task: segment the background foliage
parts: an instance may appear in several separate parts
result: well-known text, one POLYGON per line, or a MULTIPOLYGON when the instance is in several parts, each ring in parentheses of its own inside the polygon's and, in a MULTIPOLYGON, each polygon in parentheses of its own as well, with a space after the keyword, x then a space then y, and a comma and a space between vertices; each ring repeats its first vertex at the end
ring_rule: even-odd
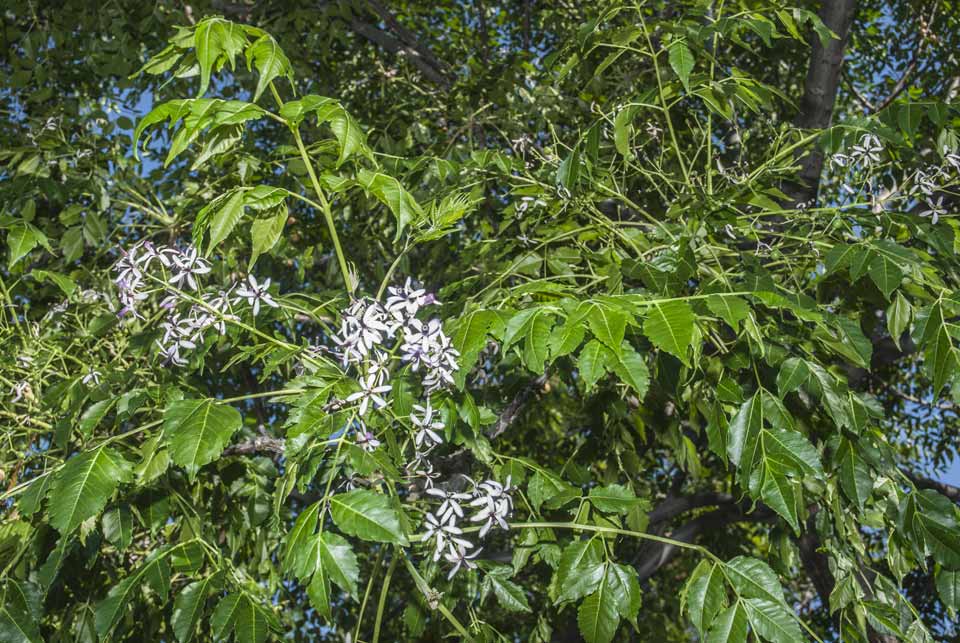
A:
POLYGON ((435 640, 449 633, 481 640, 956 640, 960 590, 960 490, 928 478, 957 457, 958 278, 956 205, 960 14, 953 2, 644 2, 342 2, 338 3, 14 2, 4 6, 0 216, 8 250, 2 273, 2 489, 0 639, 13 641, 110 640, 435 640), (349 299, 345 281, 366 297, 409 276, 438 294, 446 329, 461 354, 456 386, 442 401, 448 441, 436 467, 445 474, 509 480, 517 487, 512 530, 490 535, 478 564, 449 580, 418 536, 426 498, 404 469, 404 378, 390 394, 398 415, 375 426, 384 446, 373 456, 354 446, 334 454, 323 445, 343 419, 325 405, 356 387, 310 345, 326 343, 349 299), (165 365, 155 355, 161 309, 134 323, 120 320, 112 269, 124 249, 145 238, 164 245, 193 240, 211 257, 210 285, 224 287, 251 274, 271 278, 278 303, 197 348, 184 368, 165 365), (358 489, 332 496, 330 483, 346 479, 358 489), (340 258, 327 219, 343 244, 340 258))

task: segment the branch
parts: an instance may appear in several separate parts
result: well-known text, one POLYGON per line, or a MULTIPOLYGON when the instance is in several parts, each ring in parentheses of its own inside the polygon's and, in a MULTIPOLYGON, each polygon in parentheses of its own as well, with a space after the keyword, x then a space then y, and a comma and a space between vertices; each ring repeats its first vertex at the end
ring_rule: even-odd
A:
POLYGON ((901 469, 905 476, 913 482, 915 486, 921 489, 930 489, 938 492, 954 502, 960 504, 960 488, 938 481, 915 474, 905 469, 901 469))
POLYGON ((432 53, 432 51, 420 42, 414 33, 402 25, 396 18, 393 13, 377 0, 368 0, 368 5, 383 21, 391 32, 407 45, 412 48, 429 64, 445 76, 449 71, 448 67, 432 53))
POLYGON ((487 432, 487 436, 490 440, 494 440, 502 434, 509 428, 517 418, 525 405, 530 401, 535 392, 542 389, 547 380, 547 373, 537 378, 530 380, 527 384, 502 411, 497 421, 487 432))
POLYGON ((710 492, 704 492, 695 494, 682 496, 669 496, 659 503, 648 515, 649 525, 666 522, 693 509, 707 506, 726 505, 734 502, 733 495, 710 492))
POLYGON ((225 448, 221 455, 249 455, 266 452, 282 455, 285 450, 285 440, 281 438, 276 438, 264 435, 260 435, 250 440, 232 445, 225 448))
POLYGON ((385 31, 355 16, 351 17, 351 28, 368 40, 394 54, 406 56, 428 80, 446 89, 452 84, 448 74, 448 68, 426 47, 419 42, 413 33, 401 25, 390 11, 376 0, 368 0, 368 5, 384 23, 391 33, 385 31))
MULTIPOLYGON (((691 543, 699 534, 709 531, 714 531, 729 524, 747 522, 765 522, 775 518, 775 513, 763 506, 758 506, 754 511, 749 511, 749 507, 736 503, 732 503, 702 515, 681 526, 670 534, 670 538, 676 541, 691 543)), ((672 560, 679 550, 676 545, 663 543, 655 545, 650 548, 650 552, 637 566, 639 581, 643 582, 651 577, 663 566, 672 560)))

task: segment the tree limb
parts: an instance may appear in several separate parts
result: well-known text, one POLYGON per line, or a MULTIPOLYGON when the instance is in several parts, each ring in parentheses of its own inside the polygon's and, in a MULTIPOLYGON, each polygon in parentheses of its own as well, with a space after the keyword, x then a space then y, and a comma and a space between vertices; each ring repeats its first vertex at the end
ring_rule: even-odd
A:
POLYGON ((902 469, 904 475, 912 481, 914 485, 921 489, 930 489, 938 492, 954 502, 960 504, 960 488, 946 483, 941 482, 915 474, 906 469, 902 469))
MULTIPOLYGON (((775 518, 775 514, 765 507, 759 506, 752 511, 746 506, 736 503, 730 503, 697 517, 674 530, 670 535, 671 540, 690 543, 700 534, 707 531, 713 531, 729 524, 745 522, 765 522, 775 518)), ((674 544, 658 543, 649 548, 644 558, 636 565, 640 583, 650 578, 662 567, 672 560, 679 550, 674 544)))
POLYGON ((523 408, 530 400, 536 392, 542 389, 547 380, 547 373, 537 378, 530 380, 527 384, 502 411, 496 423, 487 431, 487 437, 491 440, 496 439, 508 429, 518 417, 523 408))
POLYGON ((428 80, 446 89, 452 84, 447 66, 436 57, 427 47, 420 43, 412 32, 398 22, 395 16, 377 0, 367 0, 368 7, 383 21, 390 33, 355 16, 351 17, 351 28, 368 40, 394 54, 406 56, 428 80))

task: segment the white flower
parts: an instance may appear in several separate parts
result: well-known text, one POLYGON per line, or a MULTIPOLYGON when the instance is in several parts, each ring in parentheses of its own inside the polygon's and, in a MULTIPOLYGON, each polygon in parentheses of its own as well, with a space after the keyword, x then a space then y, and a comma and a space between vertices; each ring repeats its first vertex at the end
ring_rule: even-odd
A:
POLYGON ((365 425, 361 422, 358 422, 355 428, 355 436, 356 444, 362 448, 365 452, 374 452, 382 443, 375 437, 373 433, 367 430, 365 425))
POLYGON ((464 517, 464 511, 459 501, 471 500, 472 496, 470 494, 447 491, 432 487, 426 490, 427 494, 435 497, 442 498, 443 501, 437 511, 437 517, 441 523, 452 520, 456 521, 464 517))
POLYGON ((460 569, 462 567, 466 569, 474 569, 478 566, 472 561, 481 553, 482 548, 476 550, 468 555, 464 546, 459 546, 454 549, 452 546, 444 556, 445 561, 455 564, 447 576, 448 580, 452 579, 460 569))
POLYGON ((927 216, 931 217, 931 223, 935 226, 938 222, 940 215, 945 214, 946 210, 943 206, 943 197, 941 197, 935 201, 928 199, 926 203, 928 209, 920 212, 920 216, 927 217, 927 216))
POLYGON ((838 167, 845 168, 850 165, 853 160, 851 156, 845 154, 839 153, 835 153, 829 158, 832 164, 838 167))
POLYGON ((198 250, 191 245, 187 250, 173 257, 172 265, 173 275, 168 282, 182 288, 185 283, 192 290, 197 290, 198 286, 196 279, 198 275, 209 273, 211 268, 208 262, 200 256, 198 250))
POLYGON ((402 325, 415 316, 421 307, 430 303, 438 303, 423 289, 413 287, 411 278, 407 278, 404 286, 387 288, 389 295, 385 304, 386 310, 402 325))
POLYGON ((439 560, 444 548, 448 547, 455 552, 454 547, 458 545, 464 548, 472 548, 473 544, 462 537, 462 530, 457 526, 454 517, 443 520, 438 519, 434 514, 427 512, 425 516, 425 530, 423 536, 424 541, 434 539, 435 545, 433 560, 439 560))
POLYGON ((883 147, 877 137, 873 134, 863 134, 858 144, 853 146, 851 150, 851 157, 859 164, 867 166, 880 162, 880 155, 883 151, 883 147))
POLYGON ((939 173, 939 168, 934 168, 933 172, 926 172, 923 170, 917 170, 914 175, 908 193, 913 196, 923 195, 932 196, 933 192, 938 189, 936 179, 939 173))
POLYGON ((15 383, 11 390, 12 400, 11 398, 11 403, 16 403, 25 397, 29 397, 32 393, 30 385, 27 381, 20 381, 15 383))
POLYGON ((352 303, 342 315, 340 333, 333 337, 334 342, 340 346, 342 352, 341 361, 344 366, 350 363, 357 363, 363 361, 372 350, 383 344, 386 336, 392 336, 398 327, 396 323, 391 321, 386 310, 376 302, 361 299, 352 303))
POLYGON ((158 354, 162 359, 164 364, 171 364, 179 366, 185 366, 188 362, 179 355, 179 344, 175 343, 167 345, 163 344, 159 339, 155 342, 159 349, 158 354))
POLYGON ((960 154, 948 151, 949 148, 944 147, 944 161, 956 171, 960 173, 960 154))
POLYGON ((91 368, 88 373, 81 378, 82 383, 86 385, 90 385, 91 383, 96 386, 100 384, 101 373, 91 368))
POLYGON ((359 410, 359 416, 365 415, 371 400, 376 408, 381 408, 387 405, 387 401, 380 395, 390 392, 392 387, 389 385, 382 385, 377 383, 375 375, 369 375, 360 381, 361 390, 351 394, 346 398, 346 402, 360 401, 359 410))
POLYGON ((268 291, 271 282, 270 278, 265 279, 262 283, 258 283, 254 275, 249 275, 247 284, 240 287, 236 290, 237 297, 236 302, 246 299, 247 303, 252 306, 252 312, 254 317, 256 317, 260 309, 261 302, 273 308, 278 308, 279 304, 272 298, 268 291))
POLYGON ((443 439, 438 432, 443 430, 446 427, 442 421, 433 419, 434 412, 429 398, 427 398, 425 406, 415 404, 413 407, 414 411, 421 413, 421 418, 412 413, 410 417, 411 422, 416 428, 414 440, 415 444, 419 450, 425 443, 428 449, 437 445, 442 444, 443 439))
POLYGON ((491 527, 496 523, 503 529, 508 530, 509 526, 506 520, 511 514, 513 510, 513 502, 509 492, 513 489, 509 486, 511 479, 508 475, 505 486, 493 480, 487 480, 478 485, 475 499, 469 503, 471 507, 479 507, 479 511, 470 518, 471 522, 483 522, 479 534, 480 538, 484 537, 491 527))

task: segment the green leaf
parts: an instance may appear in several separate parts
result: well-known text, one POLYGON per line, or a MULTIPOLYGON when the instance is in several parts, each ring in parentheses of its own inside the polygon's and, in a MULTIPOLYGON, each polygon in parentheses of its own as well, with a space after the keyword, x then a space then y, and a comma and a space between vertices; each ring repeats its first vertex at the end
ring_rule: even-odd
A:
POLYGON ((366 192, 374 196, 390 210, 396 219, 397 225, 395 240, 399 238, 405 228, 409 225, 419 222, 424 216, 424 211, 411 194, 407 192, 400 182, 396 178, 380 172, 372 172, 362 167, 358 173, 357 180, 366 192))
POLYGON ((271 250, 279 241, 288 218, 288 212, 285 205, 280 205, 274 214, 268 217, 253 219, 250 230, 252 245, 251 257, 248 266, 248 271, 252 269, 259 256, 271 250))
POLYGON ((237 616, 242 598, 240 594, 228 594, 219 601, 211 619, 212 633, 215 640, 221 640, 227 638, 233 629, 237 616))
POLYGON ((840 485, 845 495, 862 511, 872 492, 873 482, 870 473, 870 469, 858 453, 853 443, 846 439, 842 439, 834 457, 834 461, 839 473, 840 485))
POLYGON ((554 317, 539 309, 526 326, 522 355, 522 362, 530 370, 538 375, 543 373, 547 356, 548 345, 554 317))
POLYGON ((764 562, 752 557, 738 556, 724 564, 728 579, 738 593, 744 598, 758 598, 777 603, 784 604, 783 591, 776 573, 764 562))
POLYGON ((32 608, 33 601, 24 589, 23 585, 12 578, 8 578, 4 581, 2 594, 0 594, 0 639, 6 643, 42 643, 43 639, 39 630, 39 613, 32 608))
MULTIPOLYGON (((366 137, 354 119, 338 101, 327 97, 312 95, 308 95, 298 100, 286 102, 280 111, 280 116, 295 126, 308 114, 312 112, 320 123, 328 122, 337 139, 340 150, 338 165, 354 154, 362 154, 368 157, 372 157, 366 143, 366 137)), ((369 191, 373 190, 366 184, 377 176, 385 176, 388 180, 396 181, 391 177, 361 169, 358 181, 369 191)), ((420 209, 413 201, 415 208, 420 209)), ((383 201, 383 197, 377 196, 383 201)))
POLYGON ((212 214, 209 226, 210 239, 207 248, 207 254, 229 236, 243 215, 245 196, 243 191, 237 190, 212 214))
POLYGON ((727 447, 727 454, 732 464, 739 465, 746 449, 748 454, 747 462, 752 464, 754 456, 753 452, 759 440, 759 434, 762 428, 764 414, 761 395, 755 393, 751 398, 742 404, 738 412, 730 422, 729 431, 729 439, 727 447))
POLYGON ((256 102, 274 79, 282 75, 287 77, 293 88, 293 78, 291 65, 287 57, 271 35, 265 34, 256 40, 245 52, 248 71, 255 65, 259 74, 259 80, 252 100, 256 102))
POLYGON ((593 303, 587 315, 587 321, 593 335, 607 346, 615 354, 619 355, 624 337, 627 319, 627 315, 621 311, 610 307, 593 303))
POLYGON ((589 392, 606 370, 608 364, 614 359, 614 355, 602 343, 594 339, 587 343, 581 350, 578 357, 577 363, 580 376, 584 383, 585 390, 589 392))
POLYGON ((633 507, 643 502, 636 497, 633 490, 618 484, 612 484, 601 487, 595 487, 590 490, 588 497, 591 504, 602 512, 625 514, 633 507))
POLYGON ((488 340, 488 334, 500 323, 500 319, 496 312, 491 310, 475 310, 459 318, 454 324, 454 329, 451 335, 451 343, 460 354, 461 367, 454 376, 458 386, 462 388, 466 375, 476 363, 480 353, 486 345, 488 340))
POLYGON ((641 402, 647 393, 650 378, 648 368, 644 359, 628 342, 624 340, 619 355, 613 354, 609 355, 610 366, 620 379, 634 389, 641 402))
POLYGON ((603 581, 595 592, 591 594, 583 601, 578 610, 578 625, 581 633, 587 643, 609 643, 613 638, 619 623, 619 616, 615 599, 610 588, 603 581))
POLYGON ((777 378, 777 386, 781 399, 791 392, 797 390, 809 380, 810 374, 806 361, 800 358, 792 357, 787 359, 782 363, 777 378))
POLYGON ((619 111, 614 121, 614 143, 617 151, 628 160, 632 160, 634 156, 631 149, 631 137, 632 123, 634 116, 635 109, 630 106, 626 106, 619 111))
POLYGON ((104 513, 101 520, 104 537, 110 542, 116 546, 119 551, 125 550, 130 544, 132 540, 133 519, 129 506, 125 504, 121 504, 113 507, 104 513))
POLYGON ((652 306, 643 325, 643 332, 654 346, 679 358, 684 364, 689 365, 688 352, 693 340, 695 316, 689 304, 684 301, 672 301, 663 303, 657 303, 652 306))
POLYGON ((401 527, 399 513, 387 496, 363 488, 334 496, 330 500, 331 515, 337 526, 346 533, 370 541, 407 545, 408 541, 401 527))
POLYGON ((563 324, 559 324, 554 327, 549 343, 549 352, 554 359, 561 356, 569 354, 576 350, 582 342, 585 336, 585 328, 581 319, 575 319, 572 317, 566 320, 563 324))
POLYGON ((612 563, 608 563, 604 582, 612 596, 620 616, 635 624, 641 604, 642 597, 637 573, 635 569, 627 565, 612 563))
POLYGON ((557 602, 573 601, 597 591, 606 573, 602 545, 598 540, 573 541, 564 548, 557 568, 555 584, 557 588, 557 602))
POLYGON ((936 586, 939 597, 944 606, 951 610, 955 616, 960 610, 960 571, 952 571, 944 569, 940 569, 936 575, 936 586))
POLYGON ((739 331, 741 322, 749 316, 750 312, 750 306, 743 298, 732 296, 723 296, 715 294, 707 297, 706 302, 707 308, 714 314, 722 319, 736 331, 739 331))
POLYGON ((722 612, 715 618, 705 639, 705 643, 746 643, 748 623, 746 613, 741 602, 737 602, 722 612))
POLYGON ((207 18, 196 25, 194 43, 197 60, 199 64, 201 81, 198 96, 203 96, 208 89, 212 70, 216 64, 222 66, 221 58, 230 62, 232 68, 237 55, 246 44, 246 38, 240 26, 220 18, 207 18))
POLYGON ((877 255, 870 263, 868 269, 868 273, 871 279, 889 301, 891 293, 900 285, 904 275, 898 265, 883 255, 877 255))
POLYGON ((317 536, 317 543, 320 565, 324 570, 325 575, 345 591, 354 596, 358 596, 357 584, 359 577, 359 567, 357 559, 350 544, 342 536, 326 531, 317 536))
POLYGON ((30 274, 35 278, 42 281, 51 281, 55 283, 65 295, 69 297, 76 291, 77 285, 73 280, 66 276, 58 273, 45 270, 32 270, 30 274))
POLYGON ((687 582, 681 595, 681 601, 691 621, 703 636, 716 615, 724 608, 726 601, 723 585, 723 574, 721 569, 714 563, 702 560, 694 570, 687 582))
POLYGON ((100 513, 118 485, 129 480, 131 476, 130 464, 109 447, 101 447, 92 451, 82 453, 68 460, 57 475, 48 495, 48 512, 51 524, 62 534, 70 533, 83 521, 100 513))
POLYGON ((781 603, 759 598, 750 598, 743 601, 750 624, 761 637, 773 643, 802 643, 806 641, 793 614, 781 603))
POLYGON ((39 244, 39 239, 34 232, 34 226, 24 223, 17 223, 8 230, 7 241, 9 252, 8 268, 12 266, 25 256, 39 244))
POLYGON ((909 324, 912 314, 912 307, 902 293, 898 292, 886 311, 887 327, 892 338, 899 351, 900 347, 900 339, 909 324))
POLYGON ((933 396, 937 397, 942 389, 957 370, 958 362, 957 350, 953 345, 953 341, 948 331, 942 306, 938 303, 930 307, 930 312, 924 325, 923 338, 926 343, 924 350, 924 362, 926 371, 933 381, 933 396))
POLYGON ((503 608, 510 612, 524 612, 531 613, 532 611, 522 588, 508 579, 497 574, 486 574, 485 579, 490 585, 498 601, 503 608))
POLYGON ((232 436, 243 425, 240 413, 235 409, 214 399, 185 399, 173 402, 167 407, 164 413, 163 433, 173 462, 193 473, 198 469, 218 458, 232 436))
POLYGON ((331 604, 331 591, 330 580, 325 568, 321 567, 315 573, 307 589, 308 596, 311 604, 317 610, 328 619, 332 617, 331 604))
POLYGON ((274 614, 246 593, 227 595, 219 602, 211 620, 214 638, 219 640, 227 637, 232 630, 238 643, 264 643, 271 629, 277 629, 274 614))
POLYGON ((186 643, 191 640, 202 615, 207 598, 211 591, 220 587, 220 574, 216 573, 203 579, 190 583, 179 592, 174 602, 171 624, 174 633, 179 643, 186 643))
POLYGON ((151 581, 150 586, 160 593, 156 582, 158 569, 161 565, 166 570, 162 574, 162 578, 169 580, 169 565, 165 557, 173 550, 169 547, 157 550, 150 554, 140 567, 111 588, 106 598, 97 605, 95 612, 95 624, 96 630, 102 640, 108 640, 107 636, 121 616, 130 598, 131 593, 140 587, 145 577, 151 581))
POLYGON ((300 513, 293 527, 287 536, 282 563, 283 570, 288 573, 292 573, 301 579, 308 577, 316 571, 319 564, 319 558, 313 545, 321 502, 318 501, 310 505, 300 513))
POLYGON ((677 40, 670 44, 668 51, 668 60, 671 67, 677 75, 686 90, 690 92, 689 80, 690 74, 694 66, 694 58, 692 53, 683 40, 677 40))

